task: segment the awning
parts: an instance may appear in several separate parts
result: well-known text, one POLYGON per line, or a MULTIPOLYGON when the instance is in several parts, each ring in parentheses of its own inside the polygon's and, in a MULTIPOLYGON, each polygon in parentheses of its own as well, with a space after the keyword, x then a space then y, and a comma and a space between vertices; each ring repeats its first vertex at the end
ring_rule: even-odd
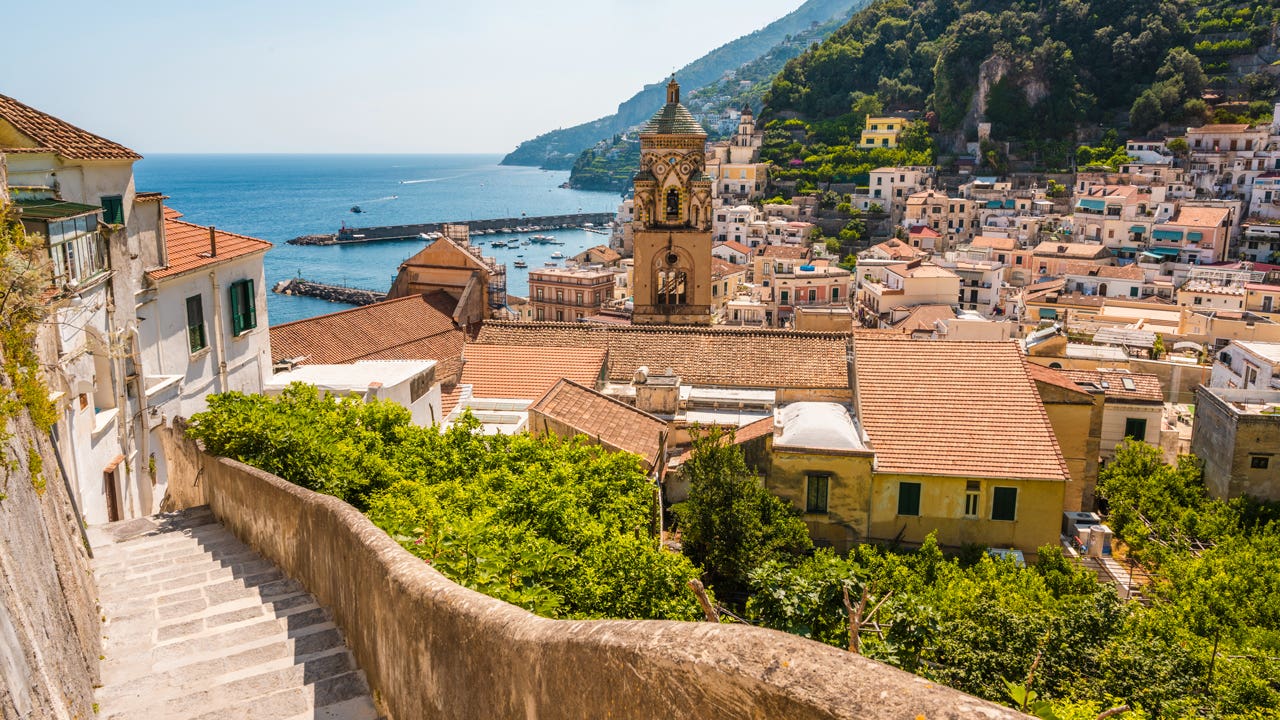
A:
POLYGON ((1175 241, 1181 241, 1183 238, 1183 234, 1181 231, 1159 230, 1154 230, 1153 235, 1154 239, 1158 240, 1175 241))
POLYGON ((1155 247, 1147 249, 1146 253, 1159 256, 1172 257, 1176 256, 1180 253, 1180 249, 1176 248, 1155 247))
POLYGON ((1144 234, 1146 231, 1146 227, 1136 225, 1131 227, 1129 231, 1136 234, 1144 234))
POLYGON ((1104 200, 1082 199, 1077 202, 1077 208, 1083 208, 1098 211, 1100 212, 1105 210, 1106 204, 1104 200))
POLYGON ((1188 241, 1198 242, 1202 240, 1203 236, 1201 232, 1192 231, 1187 233, 1187 237, 1188 241))
POLYGON ((16 200, 14 204, 21 210, 21 219, 32 220, 59 220, 71 218, 93 213, 100 213, 104 209, 100 206, 88 205, 49 199, 28 199, 24 200, 16 200))
POLYGON ((1055 309, 1047 308, 1039 308, 1039 318, 1043 320, 1044 319, 1056 319, 1057 315, 1057 311, 1055 309))

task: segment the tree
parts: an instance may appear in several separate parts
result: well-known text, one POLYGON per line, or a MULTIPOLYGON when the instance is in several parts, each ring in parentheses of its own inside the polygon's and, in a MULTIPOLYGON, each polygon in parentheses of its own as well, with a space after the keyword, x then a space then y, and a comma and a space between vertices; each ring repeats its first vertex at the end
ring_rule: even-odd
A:
POLYGON ((769 493, 747 467, 740 447, 733 443, 733 434, 717 427, 694 435, 692 455, 681 470, 691 485, 688 500, 674 507, 680 532, 683 551, 693 562, 703 568, 707 581, 719 594, 730 598, 739 597, 749 588, 749 575, 753 569, 771 560, 793 560, 811 551, 813 546, 799 512, 787 503, 769 493))
POLYGON ((1159 80, 1166 83, 1173 82, 1180 82, 1183 98, 1198 98, 1204 90, 1208 83, 1208 79, 1197 56, 1182 47, 1175 47, 1169 51, 1162 66, 1158 70, 1156 75, 1159 80))
POLYGON ((1159 95, 1149 88, 1141 94, 1134 102, 1129 113, 1130 125, 1135 132, 1141 134, 1147 133, 1163 121, 1163 109, 1159 95))

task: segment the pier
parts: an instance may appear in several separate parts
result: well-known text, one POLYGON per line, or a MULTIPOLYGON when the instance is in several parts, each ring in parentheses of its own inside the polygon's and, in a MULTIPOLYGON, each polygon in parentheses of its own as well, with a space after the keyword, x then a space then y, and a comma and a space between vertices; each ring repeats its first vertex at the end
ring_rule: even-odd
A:
POLYGON ((446 225, 468 225, 472 233, 534 232, 572 228, 582 228, 586 225, 606 225, 614 219, 614 213, 579 213, 562 215, 474 220, 358 228, 344 227, 334 234, 310 235, 298 237, 288 241, 291 245, 330 245, 399 240, 420 240, 422 235, 443 232, 446 225))
POLYGON ((372 290, 312 282, 299 278, 294 278, 289 280, 279 282, 274 286, 273 291, 278 294, 313 297, 333 302, 359 306, 367 305, 382 301, 386 298, 386 293, 372 290))

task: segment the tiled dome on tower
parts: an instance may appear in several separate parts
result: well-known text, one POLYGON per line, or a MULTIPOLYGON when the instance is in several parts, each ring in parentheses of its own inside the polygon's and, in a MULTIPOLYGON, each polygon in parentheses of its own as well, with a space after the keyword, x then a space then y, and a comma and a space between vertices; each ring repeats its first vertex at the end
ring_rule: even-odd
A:
POLYGON ((668 135, 696 135, 705 137, 707 133, 687 109, 680 102, 680 87, 673 75, 667 87, 667 102, 641 129, 641 135, 663 134, 668 135))

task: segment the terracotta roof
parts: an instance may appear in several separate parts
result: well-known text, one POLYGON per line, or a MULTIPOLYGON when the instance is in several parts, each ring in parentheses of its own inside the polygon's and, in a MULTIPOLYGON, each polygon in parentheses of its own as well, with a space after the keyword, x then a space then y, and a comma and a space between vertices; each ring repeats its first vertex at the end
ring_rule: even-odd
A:
POLYGON ((918 278, 938 278, 959 277, 952 271, 943 267, 931 264, 923 264, 916 266, 889 266, 888 270, 903 277, 918 278))
POLYGON ((859 418, 871 441, 877 472, 988 478, 1008 478, 1065 481, 1070 477, 1043 406, 1016 342, 913 341, 904 337, 854 334, 859 418))
POLYGON ((587 347, 580 348, 467 344, 463 350, 463 367, 460 385, 468 384, 473 387, 473 397, 488 398, 538 400, 561 379, 569 379, 584 385, 594 386, 603 372, 606 352, 603 348, 587 347))
POLYGON ((751 254, 751 248, 748 247, 737 241, 728 241, 717 244, 716 248, 722 246, 739 253, 747 255, 751 254))
MULTIPOLYGON (((773 434, 775 425, 773 414, 766 417, 736 429, 733 435, 735 445, 741 445, 773 434)), ((669 460, 668 466, 672 468, 681 466, 691 458, 693 450, 691 445, 683 451, 669 460)))
POLYGON ((1123 266, 1106 266, 1084 261, 1067 261, 1061 267, 1060 275, 1084 276, 1123 280, 1142 281, 1145 276, 1141 268, 1135 264, 1123 266))
POLYGON ((897 239, 892 239, 878 244, 871 247, 870 250, 874 251, 878 251, 889 259, 911 260, 924 255, 924 251, 909 245, 897 239))
POLYGON ((598 245, 587 249, 576 255, 572 259, 582 262, 589 261, 600 262, 606 264, 613 264, 620 260, 622 256, 617 252, 606 245, 598 245))
POLYGON ((810 249, 805 247, 796 245, 766 245, 761 248, 759 252, 760 256, 768 258, 789 259, 807 259, 810 255, 810 249))
POLYGON ((1199 207, 1181 206, 1173 218, 1165 225, 1178 225, 1190 227, 1203 227, 1210 228, 1223 226, 1227 221, 1230 213, 1229 208, 1215 207, 1199 207))
POLYGON ((1187 128, 1187 134, 1194 134, 1221 133, 1238 132, 1242 132, 1249 129, 1251 125, 1245 124, 1211 124, 1196 128, 1187 128))
POLYGON ((530 410, 531 415, 537 413, 568 426, 580 434, 587 435, 606 447, 639 455, 652 468, 658 465, 663 451, 663 437, 668 425, 662 420, 620 401, 606 396, 590 388, 563 378, 553 386, 530 410))
POLYGON ((148 271, 147 276, 153 280, 162 280, 252 254, 265 252, 273 247, 272 242, 218 230, 214 231, 217 251, 216 256, 210 254, 210 228, 171 218, 167 211, 164 223, 165 244, 168 266, 148 271))
POLYGON ((1061 371, 1027 361, 1026 365, 1029 375, 1035 382, 1051 385, 1076 393, 1088 396, 1090 393, 1077 384, 1067 375, 1061 371))
POLYGON ((30 151, 47 150, 67 158, 81 160, 140 160, 141 156, 128 148, 72 125, 64 121, 35 109, 7 96, 0 95, 0 118, 12 126, 20 134, 30 139, 37 147, 24 147, 15 149, 30 151))
POLYGON ((900 322, 895 324, 893 328, 909 333, 919 330, 925 330, 932 331, 936 329, 936 322, 943 320, 952 320, 957 317, 951 305, 921 305, 913 308, 910 314, 900 322))
POLYGON ((1099 369, 1097 370, 1064 370, 1060 371, 1078 385, 1102 387, 1108 401, 1113 400, 1163 404, 1164 396, 1158 375, 1143 373, 1134 373, 1116 370, 1099 369), (1134 389, 1129 391, 1124 382, 1129 379, 1134 389))
POLYGON ((940 238, 941 234, 928 225, 917 225, 908 229, 908 234, 928 237, 940 238))
POLYGON ((849 333, 733 328, 486 321, 475 342, 482 344, 567 347, 595 347, 608 349, 608 380, 629 383, 640 365, 659 373, 669 367, 687 384, 732 387, 772 388, 847 388, 846 352, 849 333))
POLYGON ((1084 258, 1101 258, 1110 257, 1111 253, 1107 247, 1101 244, 1075 243, 1052 241, 1045 241, 1036 246, 1032 254, 1038 256, 1058 256, 1084 258))
POLYGON ((745 265, 739 264, 734 264, 717 257, 711 257, 711 267, 713 279, 721 279, 727 276, 735 274, 745 273, 747 269, 745 265))
POLYGON ((978 236, 973 239, 971 243, 971 247, 1011 251, 1017 249, 1017 241, 1012 238, 1007 238, 988 236, 978 236))
POLYGON ((442 290, 422 295, 415 295, 270 327, 272 362, 301 357, 307 358, 300 364, 345 364, 363 360, 413 360, 432 359, 441 362, 436 376, 445 382, 451 373, 456 373, 464 342, 464 333, 454 322, 452 315, 457 301, 442 290))

